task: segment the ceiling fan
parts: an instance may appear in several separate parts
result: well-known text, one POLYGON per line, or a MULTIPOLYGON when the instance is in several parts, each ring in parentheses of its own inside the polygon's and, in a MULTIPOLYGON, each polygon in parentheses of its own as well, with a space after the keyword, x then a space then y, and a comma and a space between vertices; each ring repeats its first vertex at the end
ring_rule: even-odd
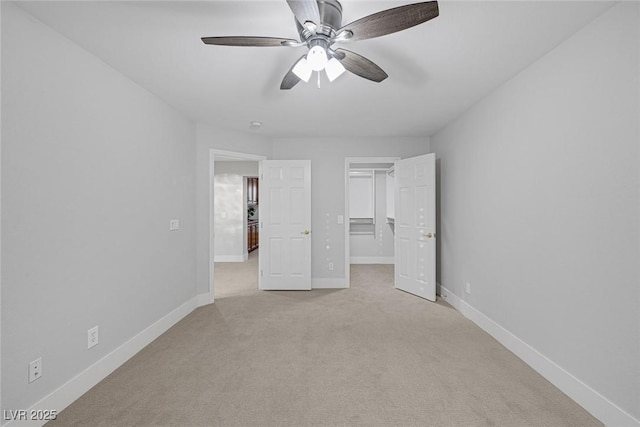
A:
POLYGON ((318 72, 318 85, 320 73, 323 69, 331 82, 346 70, 363 78, 376 82, 380 82, 389 77, 379 66, 361 55, 342 48, 333 49, 332 45, 337 42, 354 41, 374 38, 404 30, 437 17, 439 13, 437 1, 432 1, 410 4, 378 12, 342 26, 342 6, 338 0, 286 0, 295 17, 300 40, 271 37, 238 36, 216 37, 201 37, 204 44, 251 47, 297 47, 306 46, 309 50, 289 69, 279 88, 284 90, 291 89, 301 80, 308 82, 313 72, 318 72))

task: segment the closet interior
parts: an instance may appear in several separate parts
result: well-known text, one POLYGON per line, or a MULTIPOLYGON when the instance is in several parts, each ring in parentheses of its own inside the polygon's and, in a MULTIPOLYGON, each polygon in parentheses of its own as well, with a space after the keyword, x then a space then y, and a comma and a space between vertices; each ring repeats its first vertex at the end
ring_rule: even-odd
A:
POLYGON ((349 216, 350 264, 385 264, 394 263, 394 181, 393 163, 351 163, 348 170, 349 216))

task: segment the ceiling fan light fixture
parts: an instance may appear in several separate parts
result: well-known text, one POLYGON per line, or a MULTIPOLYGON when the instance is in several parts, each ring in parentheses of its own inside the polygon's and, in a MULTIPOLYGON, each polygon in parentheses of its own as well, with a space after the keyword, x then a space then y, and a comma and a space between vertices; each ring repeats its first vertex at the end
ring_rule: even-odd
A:
POLYGON ((331 83, 338 77, 345 72, 345 67, 335 58, 331 58, 327 63, 325 70, 328 78, 331 83))
POLYGON ((306 83, 308 82, 311 76, 313 71, 306 58, 302 57, 296 64, 293 68, 292 71, 296 76, 306 83))
POLYGON ((328 60, 326 50, 322 46, 316 45, 311 48, 307 54, 306 58, 309 65, 313 71, 320 71, 324 69, 327 64, 328 60))

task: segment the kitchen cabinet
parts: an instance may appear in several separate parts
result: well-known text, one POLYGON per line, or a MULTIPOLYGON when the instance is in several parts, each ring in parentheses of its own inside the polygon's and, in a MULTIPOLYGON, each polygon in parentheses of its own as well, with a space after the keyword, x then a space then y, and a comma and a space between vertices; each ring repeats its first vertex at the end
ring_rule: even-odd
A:
POLYGON ((249 221, 247 229, 247 247, 248 253, 258 248, 259 244, 259 221, 249 221))

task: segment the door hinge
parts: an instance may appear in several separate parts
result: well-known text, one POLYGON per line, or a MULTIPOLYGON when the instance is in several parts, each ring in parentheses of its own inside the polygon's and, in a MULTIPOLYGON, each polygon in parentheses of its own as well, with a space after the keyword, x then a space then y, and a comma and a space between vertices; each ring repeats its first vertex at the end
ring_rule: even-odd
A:
POLYGON ((263 274, 263 270, 260 270, 260 275, 262 278, 263 274))
POLYGON ((260 228, 263 228, 263 224, 262 221, 260 224, 260 228))

